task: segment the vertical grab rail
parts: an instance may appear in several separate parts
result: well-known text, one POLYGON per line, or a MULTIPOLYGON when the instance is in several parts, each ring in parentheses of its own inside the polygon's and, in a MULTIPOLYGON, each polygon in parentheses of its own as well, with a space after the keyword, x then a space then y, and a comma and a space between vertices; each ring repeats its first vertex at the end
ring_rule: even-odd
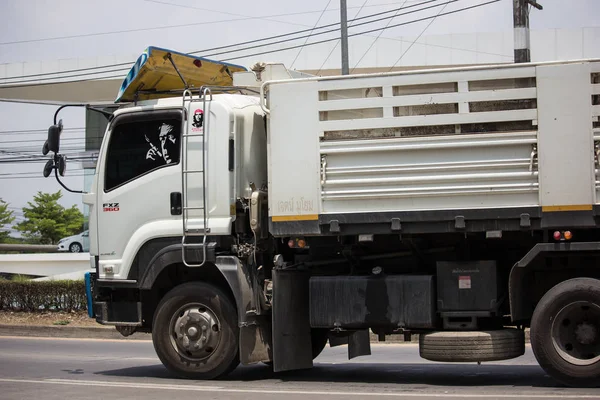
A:
POLYGON ((208 160, 208 134, 210 122, 210 112, 206 112, 207 97, 210 96, 209 101, 212 101, 212 93, 209 88, 202 87, 200 90, 201 99, 203 106, 203 121, 202 132, 198 134, 190 134, 188 131, 188 124, 185 120, 186 102, 192 103, 199 100, 194 100, 191 90, 185 90, 183 94, 184 123, 186 127, 183 135, 184 139, 182 143, 182 193, 183 200, 182 209, 183 214, 182 259, 185 266, 192 267, 201 267, 206 263, 207 257, 207 234, 211 231, 208 227, 207 204, 207 197, 208 188, 206 176, 206 171, 208 160), (197 207, 189 206, 188 174, 202 174, 202 207, 197 207), (190 170, 188 167, 188 144, 189 137, 198 137, 202 139, 201 170, 190 170), (202 230, 191 230, 188 223, 189 213, 192 210, 202 210, 202 214, 203 226, 202 230), (203 257, 201 263, 197 264, 187 261, 186 252, 186 248, 198 248, 202 248, 203 257), (186 239, 192 236, 202 236, 202 243, 190 243, 186 239))

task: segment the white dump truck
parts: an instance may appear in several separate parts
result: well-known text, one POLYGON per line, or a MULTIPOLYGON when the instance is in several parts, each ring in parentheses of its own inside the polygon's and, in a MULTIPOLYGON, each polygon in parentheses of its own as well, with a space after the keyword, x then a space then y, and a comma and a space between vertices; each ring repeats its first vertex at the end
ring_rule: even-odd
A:
MULTIPOLYGON (((181 376, 208 380, 229 373, 239 364, 268 363, 277 371, 309 368, 325 346, 347 345, 349 358, 370 354, 370 340, 392 334, 419 335, 420 356, 442 362, 481 362, 518 357, 524 353, 527 327, 535 356, 547 373, 566 385, 591 386, 600 384, 600 204, 598 172, 600 148, 600 60, 480 66, 348 76, 308 77, 275 64, 258 64, 249 69, 150 47, 135 65, 119 93, 120 108, 112 115, 100 150, 92 188, 83 198, 90 208, 89 230, 91 262, 96 272, 88 278, 90 313, 99 323, 116 326, 120 333, 151 332, 157 354, 168 369, 181 376)), ((44 174, 63 174, 65 161, 59 150, 60 125, 54 122, 43 152, 54 152, 44 174)))

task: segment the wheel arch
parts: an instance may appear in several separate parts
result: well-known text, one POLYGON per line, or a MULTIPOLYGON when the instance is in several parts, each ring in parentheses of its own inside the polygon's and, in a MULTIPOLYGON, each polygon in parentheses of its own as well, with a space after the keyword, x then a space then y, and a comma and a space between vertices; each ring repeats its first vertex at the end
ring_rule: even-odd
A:
POLYGON ((240 305, 240 286, 237 274, 237 266, 239 261, 233 256, 218 256, 214 262, 207 262, 201 267, 187 267, 182 261, 182 244, 174 244, 164 248, 155 255, 139 279, 139 288, 143 297, 143 319, 146 326, 151 327, 152 319, 156 307, 165 294, 178 285, 190 282, 199 281, 210 283, 223 290, 236 305, 240 305))
POLYGON ((600 279, 600 242, 582 242, 576 243, 563 242, 559 243, 538 243, 520 260, 512 267, 509 277, 509 295, 511 318, 514 323, 529 325, 535 307, 544 294, 557 284, 572 278, 585 277, 600 279))

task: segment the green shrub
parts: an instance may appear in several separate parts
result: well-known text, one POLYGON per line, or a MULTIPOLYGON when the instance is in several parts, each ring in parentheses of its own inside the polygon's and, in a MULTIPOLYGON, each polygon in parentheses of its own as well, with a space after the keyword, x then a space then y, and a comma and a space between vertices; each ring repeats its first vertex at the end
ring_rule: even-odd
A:
POLYGON ((68 312, 82 310, 86 309, 85 285, 83 281, 74 281, 70 280, 56 281, 38 281, 22 280, 14 281, 0 280, 0 310, 21 311, 66 311, 68 312))

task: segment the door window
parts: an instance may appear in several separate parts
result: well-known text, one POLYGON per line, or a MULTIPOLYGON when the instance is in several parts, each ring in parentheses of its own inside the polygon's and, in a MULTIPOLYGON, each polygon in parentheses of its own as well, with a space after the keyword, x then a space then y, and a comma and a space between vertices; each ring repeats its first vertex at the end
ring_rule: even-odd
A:
POLYGON ((180 155, 181 118, 164 118, 163 119, 135 121, 119 123, 113 128, 108 146, 105 167, 105 191, 107 192, 150 172, 160 168, 178 164, 180 155))

